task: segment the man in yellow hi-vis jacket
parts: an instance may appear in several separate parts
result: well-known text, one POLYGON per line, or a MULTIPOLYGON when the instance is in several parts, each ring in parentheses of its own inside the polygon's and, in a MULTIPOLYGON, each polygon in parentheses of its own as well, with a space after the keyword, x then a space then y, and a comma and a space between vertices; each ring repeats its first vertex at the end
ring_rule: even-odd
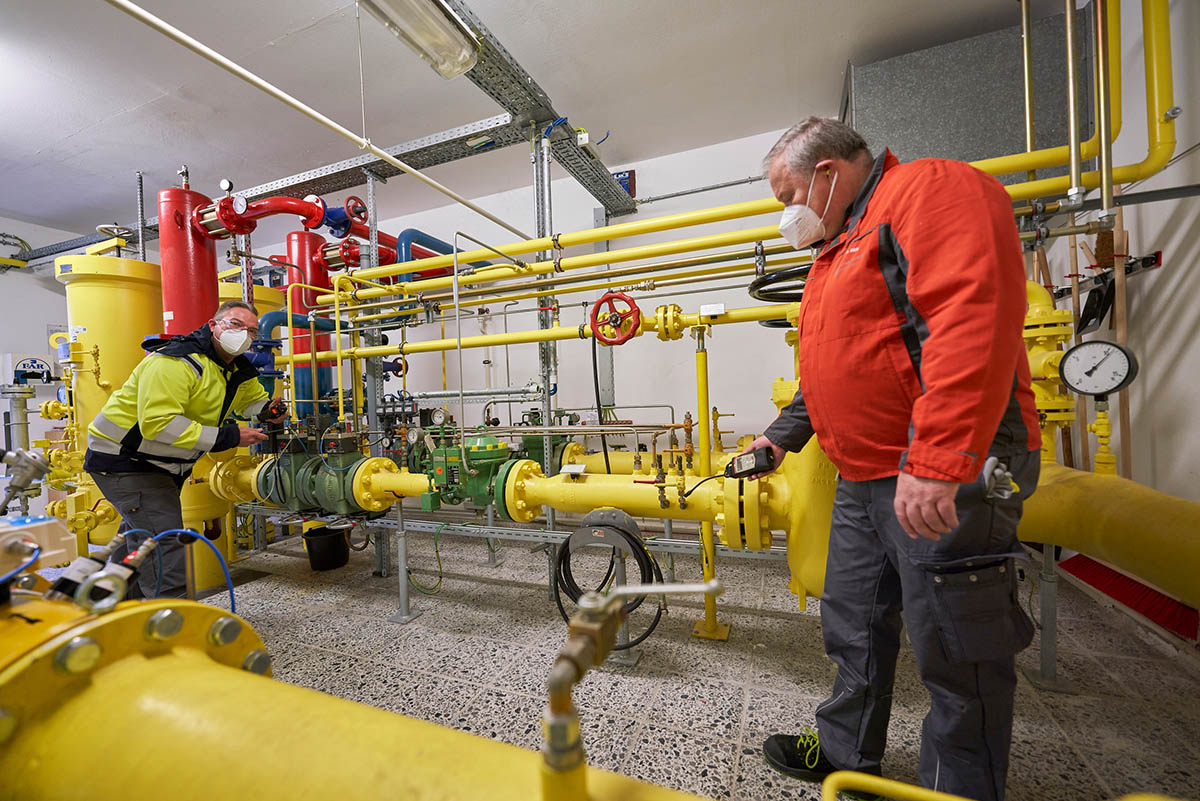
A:
MULTIPOLYGON (((241 301, 223 302, 209 322, 189 335, 145 340, 143 347, 148 353, 121 388, 111 396, 88 429, 89 443, 84 465, 102 493, 121 513, 125 542, 111 557, 116 562, 137 549, 147 535, 133 529, 157 533, 182 527, 180 490, 203 453, 253 444, 267 439, 259 429, 224 422, 229 412, 250 419, 278 421, 286 417, 286 407, 278 400, 273 403, 257 378, 259 373, 244 354, 258 334, 258 314, 252 305, 241 301)), ((182 597, 186 591, 184 548, 174 536, 160 541, 162 568, 160 596, 182 597)), ((152 559, 136 583, 130 586, 128 598, 152 597, 158 576, 152 559)))

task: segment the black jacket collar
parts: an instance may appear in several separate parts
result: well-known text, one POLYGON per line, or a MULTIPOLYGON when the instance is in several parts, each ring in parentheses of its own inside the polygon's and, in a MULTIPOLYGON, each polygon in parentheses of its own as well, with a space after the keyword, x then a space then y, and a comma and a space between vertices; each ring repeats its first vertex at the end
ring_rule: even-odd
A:
POLYGON ((188 334, 169 337, 150 337, 142 342, 143 350, 178 357, 195 354, 206 355, 222 370, 244 380, 258 376, 258 372, 244 355, 237 356, 228 364, 218 352, 214 344, 210 328, 206 324, 188 334))

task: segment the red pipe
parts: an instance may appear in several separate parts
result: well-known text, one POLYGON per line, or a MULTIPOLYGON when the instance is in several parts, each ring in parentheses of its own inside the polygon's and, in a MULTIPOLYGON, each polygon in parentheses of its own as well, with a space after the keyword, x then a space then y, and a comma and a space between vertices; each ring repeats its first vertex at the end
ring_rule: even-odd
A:
POLYGON ((211 199, 200 193, 187 189, 172 187, 160 190, 158 197, 158 209, 163 309, 163 333, 169 336, 190 333, 209 320, 219 304, 216 263, 215 243, 192 225, 193 212, 211 203, 211 199))
MULTIPOLYGON (((347 268, 359 268, 364 250, 356 240, 346 239, 340 242, 338 246, 338 254, 347 268)), ((396 251, 380 244, 379 251, 380 265, 395 264, 397 256, 396 251)), ((320 265, 327 270, 331 269, 326 258, 323 250, 319 257, 320 265)))
MULTIPOLYGON (((367 224, 355 221, 351 221, 348 235, 354 236, 365 241, 369 242, 370 238, 369 226, 367 224)), ((377 234, 379 244, 395 250, 398 244, 396 237, 387 234, 381 231, 377 234)))
MULTIPOLYGON (((295 231, 289 233, 286 238, 288 268, 289 294, 293 293, 293 313, 305 314, 316 305, 316 297, 320 292, 291 285, 301 283, 333 290, 327 271, 322 266, 322 250, 327 242, 322 235, 307 231, 295 231)), ((301 329, 293 332, 295 354, 305 354, 310 352, 308 332, 301 329)), ((329 334, 318 334, 316 351, 326 351, 332 348, 329 334)), ((330 366, 333 362, 324 362, 319 366, 330 366)))
POLYGON ((303 199, 283 196, 264 198, 248 203, 242 212, 236 211, 234 196, 221 198, 212 205, 217 221, 225 232, 211 235, 200 221, 201 214, 208 212, 208 208, 196 209, 193 214, 193 224, 202 235, 214 238, 224 238, 231 234, 249 234, 257 228, 257 220, 273 215, 292 214, 299 216, 306 230, 316 228, 323 225, 326 207, 324 202, 319 196, 311 195, 303 199))

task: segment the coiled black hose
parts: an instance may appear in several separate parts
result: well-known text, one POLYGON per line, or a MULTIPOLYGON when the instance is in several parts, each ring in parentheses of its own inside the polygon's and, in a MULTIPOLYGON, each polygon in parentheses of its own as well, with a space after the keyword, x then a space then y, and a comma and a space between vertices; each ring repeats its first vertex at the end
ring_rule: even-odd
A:
MULTIPOLYGON (((564 621, 569 621, 570 617, 561 598, 564 594, 573 602, 577 603, 583 592, 574 578, 570 565, 569 539, 560 545, 556 554, 554 591, 556 604, 564 621)), ((639 572, 640 584, 663 583, 663 577, 660 569, 641 539, 619 528, 611 527, 628 543, 639 572)), ((634 647, 646 640, 660 622, 663 611, 661 603, 656 610, 654 617, 645 631, 628 643, 615 645, 613 650, 623 650, 634 647)), ((617 552, 615 548, 604 577, 595 591, 601 593, 613 570, 617 552)), ((625 603, 626 616, 639 607, 647 599, 643 594, 625 603)))
POLYGON ((776 303, 800 302, 803 292, 803 281, 808 275, 812 264, 801 264, 770 272, 755 278, 748 287, 749 295, 758 300, 776 303))

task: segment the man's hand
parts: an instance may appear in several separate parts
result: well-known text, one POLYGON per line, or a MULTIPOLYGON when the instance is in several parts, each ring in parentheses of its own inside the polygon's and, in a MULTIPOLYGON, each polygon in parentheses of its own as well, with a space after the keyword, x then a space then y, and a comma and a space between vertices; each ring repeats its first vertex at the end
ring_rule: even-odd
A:
POLYGON ((749 476, 746 480, 754 480, 767 475, 779 467, 787 453, 784 449, 776 445, 764 436, 759 436, 742 451, 743 454, 765 447, 770 449, 774 458, 774 466, 771 470, 749 476))
POLYGON ((957 482, 918 477, 902 472, 898 475, 894 501, 894 510, 901 526, 911 538, 925 537, 932 540, 939 540, 941 535, 948 533, 959 524, 955 504, 955 497, 959 486, 957 482))
POLYGON ((256 428, 246 427, 239 427, 239 447, 247 447, 253 444, 265 441, 268 436, 256 428))
POLYGON ((275 398, 268 403, 259 414, 259 420, 272 423, 281 423, 287 418, 289 411, 286 401, 282 398, 275 398))

